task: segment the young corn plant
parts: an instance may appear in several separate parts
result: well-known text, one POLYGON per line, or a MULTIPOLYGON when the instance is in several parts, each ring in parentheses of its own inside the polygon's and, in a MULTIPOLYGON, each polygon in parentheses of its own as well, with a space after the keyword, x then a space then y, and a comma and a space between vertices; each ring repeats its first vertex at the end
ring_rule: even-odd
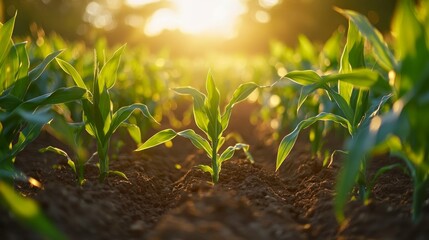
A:
POLYGON ((36 180, 19 173, 14 167, 15 156, 20 152, 40 134, 42 127, 52 119, 52 115, 50 109, 53 104, 58 104, 80 99, 85 96, 87 90, 76 87, 70 88, 61 88, 45 94, 30 91, 30 86, 36 82, 47 66, 60 52, 55 52, 46 57, 42 62, 31 70, 25 42, 14 44, 12 37, 16 15, 4 24, 0 24, 0 205, 2 205, 24 225, 50 239, 65 239, 64 235, 44 216, 36 202, 17 193, 11 185, 14 180, 20 180, 27 181, 36 186, 40 184, 36 180))
POLYGON ((261 87, 256 84, 251 82, 242 84, 234 91, 232 98, 225 108, 222 115, 220 111, 220 95, 212 76, 209 70, 206 81, 206 86, 207 96, 196 89, 191 87, 181 87, 172 89, 177 93, 183 95, 189 95, 193 97, 193 113, 195 122, 198 128, 206 134, 207 140, 198 134, 193 129, 188 129, 178 132, 171 129, 162 130, 154 135, 136 149, 136 151, 141 151, 161 144, 171 140, 177 136, 180 136, 189 139, 196 148, 204 150, 207 155, 211 160, 211 166, 207 165, 199 165, 198 167, 205 172, 210 173, 214 184, 218 183, 221 169, 222 163, 232 158, 236 150, 242 149, 245 153, 250 162, 254 162, 249 152, 249 145, 242 143, 238 143, 234 146, 228 146, 220 155, 219 152, 225 141, 223 134, 229 123, 233 107, 238 103, 243 101, 255 90, 261 87))
MULTIPOLYGON (((391 154, 404 160, 412 178, 414 187, 412 209, 412 217, 415 222, 421 219, 422 208, 427 197, 427 192, 429 185, 429 124, 428 120, 429 116, 429 46, 428 42, 429 32, 429 15, 427 11, 429 4, 428 0, 420 1, 420 5, 414 5, 414 1, 408 0, 400 0, 393 21, 393 28, 395 39, 393 43, 395 50, 395 58, 390 58, 394 55, 386 48, 378 48, 377 63, 389 74, 390 82, 393 88, 393 106, 390 111, 374 118, 359 129, 354 138, 349 141, 347 147, 349 151, 345 164, 339 176, 336 188, 335 205, 336 218, 341 222, 345 218, 343 208, 350 198, 349 194, 354 185, 356 177, 359 173, 359 167, 371 153, 380 151, 380 149, 389 150, 391 154)), ((377 46, 378 43, 384 43, 380 37, 369 33, 377 30, 361 15, 350 11, 346 15, 350 20, 355 22, 361 32, 371 44, 377 46)))
MULTIPOLYGON (((322 89, 336 106, 335 112, 321 112, 317 115, 303 120, 296 126, 294 130, 282 139, 278 151, 276 165, 277 171, 289 154, 295 143, 301 130, 309 127, 319 121, 328 121, 336 123, 347 129, 349 134, 353 139, 359 126, 364 125, 377 115, 381 107, 390 97, 389 93, 390 88, 386 80, 381 77, 376 71, 366 68, 364 52, 364 40, 358 29, 355 22, 350 21, 347 37, 347 42, 340 60, 340 68, 339 73, 334 73, 321 76, 315 72, 310 70, 300 71, 293 71, 285 75, 285 78, 290 80, 302 86, 298 104, 298 111, 308 96, 318 89, 322 89), (375 93, 387 94, 377 98, 375 93)), ((365 199, 368 184, 366 178, 365 160, 360 168, 358 181, 360 198, 365 199)), ((333 158, 333 154, 339 150, 335 150, 331 156, 331 163, 333 158)), ((346 11, 338 9, 341 13, 346 11)))
POLYGON ((0 179, 15 179, 19 176, 26 178, 19 174, 14 170, 14 163, 16 155, 38 136, 43 126, 49 122, 53 117, 50 110, 51 106, 55 104, 59 104, 84 98, 86 94, 86 90, 78 87, 64 88, 60 88, 45 94, 40 94, 28 91, 30 87, 37 80, 51 61, 62 52, 58 51, 49 55, 37 66, 30 70, 30 64, 28 55, 25 47, 25 43, 14 44, 11 38, 14 25, 15 17, 10 20, 0 27, 0 132, 0 179))
POLYGON ((122 107, 113 113, 111 98, 109 91, 115 84, 117 71, 122 53, 126 46, 121 46, 99 71, 97 60, 95 62, 93 84, 92 89, 86 85, 82 78, 74 67, 65 61, 58 58, 56 59, 61 68, 72 77, 76 85, 90 92, 90 97, 82 100, 83 114, 83 124, 87 132, 96 139, 100 173, 99 174, 99 179, 102 183, 109 174, 115 174, 127 178, 123 172, 109 170, 109 146, 111 137, 120 126, 126 126, 134 137, 140 138, 140 132, 138 128, 131 124, 124 123, 135 110, 139 110, 144 116, 155 122, 146 105, 140 103, 136 103, 128 106, 122 107))
POLYGON ((64 143, 72 150, 74 156, 69 156, 68 153, 61 149, 56 147, 50 146, 40 149, 39 148, 39 152, 52 152, 62 156, 66 158, 68 164, 72 169, 76 176, 79 185, 83 185, 86 181, 84 175, 84 165, 89 162, 97 155, 96 152, 88 159, 88 145, 89 141, 88 134, 84 134, 85 128, 84 123, 73 123, 72 119, 68 116, 57 114, 49 124, 47 130, 50 134, 64 143))

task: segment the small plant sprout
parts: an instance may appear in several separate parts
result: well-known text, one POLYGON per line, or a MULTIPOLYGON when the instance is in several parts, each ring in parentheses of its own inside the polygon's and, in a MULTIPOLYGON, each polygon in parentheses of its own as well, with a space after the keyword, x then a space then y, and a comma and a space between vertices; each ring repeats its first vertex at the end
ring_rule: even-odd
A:
POLYGON ((220 95, 212 76, 209 70, 206 81, 206 86, 207 96, 196 89, 191 87, 181 87, 172 89, 177 93, 184 95, 189 95, 193 97, 193 113, 195 122, 198 128, 206 134, 207 140, 191 129, 189 129, 177 132, 172 129, 162 130, 154 135, 136 149, 136 151, 141 151, 161 144, 171 140, 176 136, 180 136, 189 139, 196 148, 204 150, 207 155, 211 160, 211 166, 207 165, 198 165, 200 169, 211 174, 213 183, 216 184, 218 181, 222 163, 227 160, 233 157, 235 151, 240 149, 244 151, 248 159, 253 163, 253 160, 249 152, 249 145, 242 143, 238 143, 234 146, 229 146, 220 154, 218 153, 225 141, 223 134, 228 126, 231 115, 232 109, 236 104, 243 101, 255 90, 262 87, 252 82, 241 84, 234 92, 232 98, 225 108, 222 115, 220 111, 220 95))
MULTIPOLYGON (((120 126, 124 126, 133 132, 133 136, 140 135, 139 129, 132 124, 126 124, 125 122, 135 110, 139 110, 144 116, 155 122, 146 105, 140 103, 136 103, 128 106, 122 107, 113 113, 111 98, 109 91, 115 84, 121 56, 125 46, 121 46, 114 54, 102 67, 99 71, 97 60, 95 56, 95 64, 92 91, 89 98, 82 100, 83 114, 83 121, 87 132, 96 139, 100 171, 99 178, 102 183, 109 174, 115 174, 127 178, 123 172, 109 170, 109 156, 108 156, 110 140, 113 134, 120 126), (138 133, 134 134, 137 129, 138 133)), ((76 84, 80 87, 86 89, 90 92, 90 88, 86 85, 77 71, 72 65, 63 60, 57 58, 57 62, 64 71, 71 76, 76 84)))
POLYGON ((62 115, 57 114, 54 118, 49 124, 47 130, 51 134, 61 141, 69 146, 73 153, 73 156, 69 156, 68 153, 61 149, 51 146, 46 147, 39 150, 39 152, 52 152, 62 156, 67 159, 67 164, 71 167, 73 171, 76 175, 79 185, 83 185, 85 183, 84 172, 84 165, 89 162, 97 155, 97 151, 88 159, 89 154, 87 149, 88 147, 89 138, 88 134, 85 134, 85 127, 83 123, 72 123, 71 119, 67 119, 62 115))

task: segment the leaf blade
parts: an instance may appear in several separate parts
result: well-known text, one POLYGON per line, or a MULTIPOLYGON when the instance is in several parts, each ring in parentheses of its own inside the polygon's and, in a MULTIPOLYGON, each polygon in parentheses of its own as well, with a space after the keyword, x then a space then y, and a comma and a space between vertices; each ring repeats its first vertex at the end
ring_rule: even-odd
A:
POLYGON ((188 139, 191 140, 192 144, 199 149, 201 149, 205 151, 210 158, 212 157, 212 148, 208 142, 208 141, 196 133, 195 132, 195 131, 191 129, 188 129, 177 133, 177 135, 188 139))
POLYGON ((142 144, 135 150, 133 151, 140 151, 154 147, 171 140, 177 136, 177 133, 172 129, 166 129, 157 133, 151 137, 142 144))
POLYGON ((306 119, 302 121, 296 126, 294 130, 283 138, 279 146, 278 151, 276 162, 276 172, 289 154, 295 144, 296 141, 301 130, 305 129, 313 124, 318 121, 332 121, 338 123, 344 127, 351 129, 350 122, 346 119, 336 114, 322 112, 316 116, 306 119))

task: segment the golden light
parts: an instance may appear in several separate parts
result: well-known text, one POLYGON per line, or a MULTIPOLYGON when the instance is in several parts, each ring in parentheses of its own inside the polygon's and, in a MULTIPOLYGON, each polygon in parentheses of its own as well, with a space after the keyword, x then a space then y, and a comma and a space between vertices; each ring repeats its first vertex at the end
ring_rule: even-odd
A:
POLYGON ((243 4, 240 0, 176 0, 173 2, 177 5, 178 21, 178 27, 182 32, 193 34, 204 33, 204 32, 229 36, 233 34, 235 29, 235 25, 238 17, 244 12, 245 8, 243 4))
MULTIPOLYGON (((176 29, 184 33, 196 35, 210 35, 230 38, 234 36, 237 21, 240 15, 246 12, 246 6, 243 0, 170 0, 172 7, 159 9, 148 19, 144 31, 146 35, 153 36, 158 35, 164 30, 172 30, 176 29)), ((150 3, 157 2, 153 0, 127 0, 127 4, 131 6, 141 6, 150 3)))
POLYGON ((158 0, 125 0, 126 4, 132 7, 136 7, 146 5, 152 3, 158 2, 158 0))

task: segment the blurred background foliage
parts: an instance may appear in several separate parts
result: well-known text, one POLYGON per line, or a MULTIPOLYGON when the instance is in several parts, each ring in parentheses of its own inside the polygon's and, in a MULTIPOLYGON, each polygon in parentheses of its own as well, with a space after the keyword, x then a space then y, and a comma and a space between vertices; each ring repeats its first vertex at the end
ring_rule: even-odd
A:
MULTIPOLYGON (((137 44, 143 44, 151 49, 158 50, 167 47, 175 54, 196 55, 208 50, 213 51, 260 53, 268 52, 270 40, 276 39, 290 46, 296 46, 300 34, 306 35, 310 40, 321 43, 326 41, 337 28, 345 28, 347 23, 345 19, 333 10, 334 6, 347 9, 352 9, 366 15, 375 26, 383 32, 388 32, 390 28, 390 21, 396 0, 351 0, 345 1, 333 0, 229 0, 237 2, 239 8, 236 12, 237 20, 229 23, 234 32, 226 36, 215 31, 196 34, 187 32, 182 29, 173 27, 158 19, 158 25, 164 23, 164 29, 154 29, 148 34, 148 27, 154 19, 154 15, 160 16, 168 14, 167 9, 173 9, 184 2, 194 7, 193 13, 198 12, 207 15, 216 10, 213 6, 220 5, 223 1, 211 1, 197 0, 86 0, 0 0, 0 18, 2 22, 10 18, 18 11, 14 36, 31 36, 36 39, 54 32, 67 40, 82 40, 91 46, 99 37, 105 37, 109 44, 127 43, 132 45, 137 44)), ((227 2, 229 8, 234 6, 227 2)))

